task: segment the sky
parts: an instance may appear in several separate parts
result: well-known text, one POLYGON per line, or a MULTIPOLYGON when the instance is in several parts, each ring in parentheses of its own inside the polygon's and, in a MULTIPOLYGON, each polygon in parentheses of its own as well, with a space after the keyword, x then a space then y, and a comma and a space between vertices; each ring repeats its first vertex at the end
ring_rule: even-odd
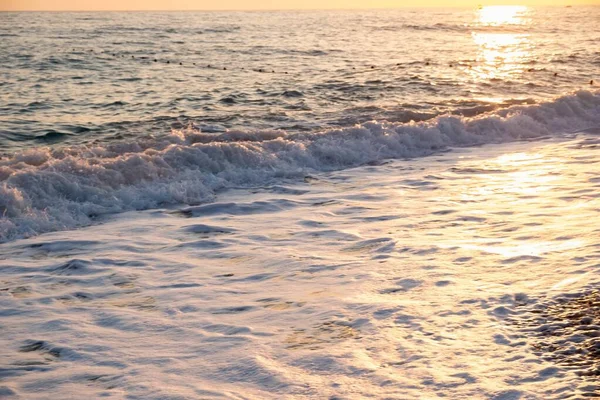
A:
POLYGON ((576 5, 591 4, 600 5, 600 0, 0 0, 0 11, 15 10, 152 10, 250 10, 279 9, 339 9, 372 8, 421 7, 426 6, 441 7, 455 6, 474 7, 481 5, 502 5, 506 4, 521 5, 576 5))

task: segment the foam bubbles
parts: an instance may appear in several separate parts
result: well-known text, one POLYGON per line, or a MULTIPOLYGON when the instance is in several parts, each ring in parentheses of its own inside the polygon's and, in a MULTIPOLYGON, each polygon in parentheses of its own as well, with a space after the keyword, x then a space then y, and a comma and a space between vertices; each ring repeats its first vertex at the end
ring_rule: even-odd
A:
POLYGON ((282 179, 303 177, 306 173, 336 170, 392 158, 409 158, 425 156, 450 147, 477 145, 543 137, 548 135, 573 132, 600 124, 600 94, 582 91, 541 105, 516 106, 476 118, 444 116, 425 122, 398 123, 388 122, 370 122, 348 128, 319 132, 289 134, 281 131, 205 133, 194 127, 175 131, 163 138, 144 138, 134 142, 107 143, 93 147, 83 146, 52 149, 45 147, 14 154, 0 159, 0 240, 9 240, 50 231, 69 229, 90 224, 99 215, 182 204, 195 204, 210 201, 217 190, 233 186, 250 186, 282 179))

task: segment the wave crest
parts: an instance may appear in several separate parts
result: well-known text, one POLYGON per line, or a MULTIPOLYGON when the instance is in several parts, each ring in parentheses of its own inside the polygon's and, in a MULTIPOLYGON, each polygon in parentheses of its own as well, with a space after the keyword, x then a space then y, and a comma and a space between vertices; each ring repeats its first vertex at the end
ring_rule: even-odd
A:
POLYGON ((540 105, 516 106, 472 118, 452 116, 442 116, 423 122, 397 123, 383 121, 366 123, 348 128, 306 133, 287 133, 283 131, 204 133, 194 127, 173 131, 171 135, 160 138, 146 137, 134 142, 109 143, 96 147, 83 146, 56 148, 43 147, 0 158, 0 240, 9 240, 57 230, 69 229, 90 224, 98 215, 182 204, 195 204, 210 201, 216 190, 234 186, 249 186, 269 183, 279 179, 301 177, 308 173, 347 168, 391 158, 409 158, 425 156, 449 147, 468 146, 511 141, 574 132, 600 124, 600 93, 581 91, 540 105))

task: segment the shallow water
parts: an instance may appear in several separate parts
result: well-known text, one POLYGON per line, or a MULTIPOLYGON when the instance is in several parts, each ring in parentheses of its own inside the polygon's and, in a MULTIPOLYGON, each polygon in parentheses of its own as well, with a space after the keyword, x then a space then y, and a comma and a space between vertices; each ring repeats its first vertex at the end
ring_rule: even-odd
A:
POLYGON ((410 161, 393 161, 336 172, 316 174, 303 181, 221 192, 212 204, 119 214, 82 230, 52 233, 0 245, 1 262, 2 352, 5 392, 32 398, 77 396, 151 398, 432 398, 554 399, 596 394, 593 382, 537 355, 532 345, 537 341, 508 320, 518 315, 521 305, 542 298, 584 289, 597 284, 599 186, 597 133, 566 138, 459 150, 410 161))

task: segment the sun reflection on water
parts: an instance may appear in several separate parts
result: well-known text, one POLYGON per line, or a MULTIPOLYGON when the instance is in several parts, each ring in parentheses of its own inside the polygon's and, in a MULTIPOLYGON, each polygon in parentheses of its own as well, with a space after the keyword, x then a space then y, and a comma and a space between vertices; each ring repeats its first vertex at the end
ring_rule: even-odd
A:
POLYGON ((478 81, 496 79, 506 80, 516 78, 528 69, 527 65, 533 58, 532 52, 533 46, 526 28, 531 24, 530 9, 524 6, 488 6, 481 9, 476 12, 472 34, 473 40, 478 47, 477 62, 475 67, 471 69, 472 78, 478 81))
MULTIPOLYGON (((542 151, 509 152, 486 161, 479 167, 488 172, 473 178, 474 184, 465 187, 460 194, 462 203, 480 204, 470 211, 472 215, 486 218, 495 214, 507 204, 511 204, 507 215, 523 214, 535 219, 535 223, 523 220, 521 226, 515 225, 515 231, 523 232, 528 230, 529 234, 522 233, 512 238, 499 236, 496 230, 492 235, 486 234, 490 225, 477 227, 478 234, 465 240, 463 230, 453 238, 440 246, 447 249, 458 248, 465 250, 499 255, 506 258, 519 257, 544 257, 547 253, 571 251, 586 245, 586 240, 575 235, 570 235, 561 227, 560 219, 578 218, 574 209, 589 207, 588 200, 574 201, 567 205, 551 199, 571 184, 565 181, 570 167, 562 157, 542 151), (565 237, 559 241, 555 240, 558 235, 565 237)), ((473 168, 472 162, 467 160, 465 165, 473 168)))
POLYGON ((515 25, 520 25, 527 24, 527 20, 528 8, 525 6, 487 6, 478 10, 478 21, 481 25, 488 26, 504 26, 512 24, 515 25))

